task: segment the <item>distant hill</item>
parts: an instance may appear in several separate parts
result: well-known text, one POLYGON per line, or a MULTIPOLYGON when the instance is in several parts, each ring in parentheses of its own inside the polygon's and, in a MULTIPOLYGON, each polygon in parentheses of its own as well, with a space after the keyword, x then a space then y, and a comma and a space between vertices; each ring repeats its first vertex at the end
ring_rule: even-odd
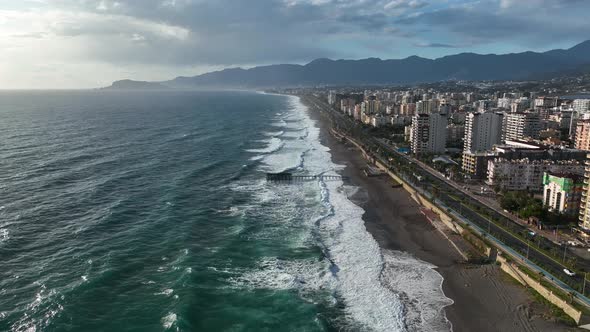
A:
POLYGON ((113 82, 111 86, 102 89, 126 90, 147 90, 149 89, 153 90, 157 90, 170 89, 171 87, 161 83, 153 82, 139 81, 135 81, 127 79, 128 80, 122 80, 113 82))
MULTIPOLYGON (((341 60, 317 59, 305 65, 283 64, 255 67, 250 69, 232 68, 191 77, 180 77, 160 83, 165 86, 177 88, 208 88, 212 87, 235 88, 255 88, 324 85, 374 85, 423 83, 450 80, 521 80, 540 76, 545 73, 574 70, 590 62, 590 39, 566 50, 559 49, 541 53, 533 52, 514 53, 501 55, 491 54, 483 55, 472 53, 463 53, 434 59, 429 59, 413 56, 404 59, 384 60, 373 58, 358 60, 341 60)), ((114 83, 112 88, 117 88, 114 83)), ((138 86, 147 82, 141 82, 138 86)))

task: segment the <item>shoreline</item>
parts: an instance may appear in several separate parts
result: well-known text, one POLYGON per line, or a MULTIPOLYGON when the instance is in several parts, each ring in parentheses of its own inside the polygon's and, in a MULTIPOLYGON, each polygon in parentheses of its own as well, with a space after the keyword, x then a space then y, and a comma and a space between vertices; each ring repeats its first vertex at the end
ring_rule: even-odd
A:
POLYGON ((322 112, 300 98, 300 102, 306 106, 309 115, 320 129, 320 143, 330 148, 331 159, 335 164, 347 165, 340 173, 349 179, 348 184, 358 187, 358 192, 349 199, 365 210, 362 218, 368 231, 377 242, 382 250, 395 250, 405 252, 437 267, 433 269, 442 276, 442 292, 454 302, 442 308, 454 331, 570 331, 574 329, 545 319, 547 308, 535 301, 527 290, 513 282, 495 265, 469 265, 462 263, 463 258, 451 244, 426 218, 419 210, 420 207, 403 188, 392 188, 390 179, 383 177, 367 178, 360 169, 367 164, 359 150, 338 141, 330 132, 331 126, 330 122, 322 112))

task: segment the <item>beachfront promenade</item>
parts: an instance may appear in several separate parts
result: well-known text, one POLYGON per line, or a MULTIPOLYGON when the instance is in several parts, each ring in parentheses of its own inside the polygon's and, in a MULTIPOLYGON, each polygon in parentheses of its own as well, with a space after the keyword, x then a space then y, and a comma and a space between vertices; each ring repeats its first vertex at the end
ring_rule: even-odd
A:
MULTIPOLYGON (((515 234, 514 230, 518 230, 523 225, 517 225, 511 220, 459 190, 417 163, 413 159, 398 152, 392 147, 364 133, 363 129, 341 113, 337 112, 320 99, 313 97, 306 97, 309 102, 330 114, 335 126, 346 132, 357 140, 390 168, 428 197, 432 197, 432 192, 436 192, 435 201, 445 209, 449 210, 459 219, 471 225, 482 234, 495 242, 508 253, 515 257, 535 270, 542 271, 548 281, 552 282, 558 287, 575 294, 579 301, 590 306, 590 300, 581 294, 584 281, 583 277, 577 276, 573 278, 564 276, 563 272, 564 264, 558 259, 538 249, 529 241, 525 241, 515 234), (401 174, 403 169, 411 169, 410 174, 401 174)), ((577 266, 588 267, 588 262, 579 258, 577 266)), ((557 246, 560 251, 568 254, 567 249, 557 246)), ((590 287, 586 287, 585 294, 590 293, 590 287)), ((556 246, 553 242, 542 244, 556 246)))

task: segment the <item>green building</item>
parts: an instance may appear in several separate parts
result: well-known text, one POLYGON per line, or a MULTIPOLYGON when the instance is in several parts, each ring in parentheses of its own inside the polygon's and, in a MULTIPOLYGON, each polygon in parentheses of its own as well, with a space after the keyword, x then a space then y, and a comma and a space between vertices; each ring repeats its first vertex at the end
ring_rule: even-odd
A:
POLYGON ((583 187, 583 177, 573 174, 558 174, 545 172, 543 176, 543 204, 551 211, 572 215, 576 215, 579 213, 580 203, 582 197, 583 187))

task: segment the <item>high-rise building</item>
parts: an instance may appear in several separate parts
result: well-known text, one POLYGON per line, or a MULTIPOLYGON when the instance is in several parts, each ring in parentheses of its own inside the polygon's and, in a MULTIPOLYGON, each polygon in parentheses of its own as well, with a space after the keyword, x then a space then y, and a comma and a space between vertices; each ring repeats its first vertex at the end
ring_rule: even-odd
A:
POLYGON ((543 176, 544 172, 560 173, 570 173, 580 175, 584 173, 584 165, 580 162, 576 160, 561 160, 557 161, 547 160, 543 160, 515 159, 510 160, 505 158, 498 157, 488 161, 487 179, 486 183, 492 186, 496 186, 503 190, 518 191, 541 192, 543 189, 543 176))
POLYGON ((516 113, 506 113, 504 116, 504 140, 516 140, 528 137, 535 139, 537 139, 541 130, 541 122, 538 114, 531 112, 520 112, 516 113))
POLYGON ((362 103, 363 112, 366 114, 374 114, 379 113, 380 109, 380 102, 374 98, 370 98, 362 103))
POLYGON ((539 97, 534 100, 534 107, 537 108, 548 108, 557 107, 558 101, 558 97, 546 97, 542 96, 544 97, 539 97))
POLYGON ((419 101, 414 105, 416 105, 415 112, 418 114, 428 114, 427 106, 428 106, 427 102, 423 101, 419 101))
POLYGON ((578 120, 576 125, 575 140, 575 148, 577 149, 590 151, 590 120, 578 120))
POLYGON ((401 115, 412 116, 415 114, 416 110, 416 104, 414 103, 408 103, 406 104, 402 103, 400 107, 400 113, 401 115))
POLYGON ((543 205, 552 211, 570 215, 575 215, 579 214, 580 200, 581 202, 583 187, 583 177, 575 174, 558 174, 545 172, 543 178, 543 205))
POLYGON ((465 123, 464 152, 474 152, 490 150, 494 144, 501 144, 502 129, 504 113, 488 112, 485 113, 472 113, 468 114, 465 123))
POLYGON ((499 98, 497 101, 497 106, 498 108, 509 109, 511 108, 511 104, 513 103, 513 99, 509 98, 499 98))
POLYGON ((518 112, 522 112, 530 108, 530 100, 527 98, 523 97, 513 101, 510 105, 511 112, 515 113, 518 112))
POLYGON ((572 104, 573 110, 578 112, 583 113, 590 112, 590 99, 575 99, 572 104))
MULTIPOLYGON (((446 133, 447 146, 452 147, 459 147, 463 144, 461 142, 465 135, 465 127, 464 125, 454 124, 449 124, 447 127, 447 135, 446 133)), ((443 114, 445 113, 440 113, 443 114)))
POLYGON ((437 113, 427 114, 417 114, 412 118, 411 141, 412 152, 415 154, 426 153, 445 153, 446 137, 448 120, 446 115, 437 113))
POLYGON ((579 225, 586 230, 590 230, 590 169, 590 154, 588 154, 587 157, 585 170, 584 175, 583 188, 581 202, 580 204, 579 225))

